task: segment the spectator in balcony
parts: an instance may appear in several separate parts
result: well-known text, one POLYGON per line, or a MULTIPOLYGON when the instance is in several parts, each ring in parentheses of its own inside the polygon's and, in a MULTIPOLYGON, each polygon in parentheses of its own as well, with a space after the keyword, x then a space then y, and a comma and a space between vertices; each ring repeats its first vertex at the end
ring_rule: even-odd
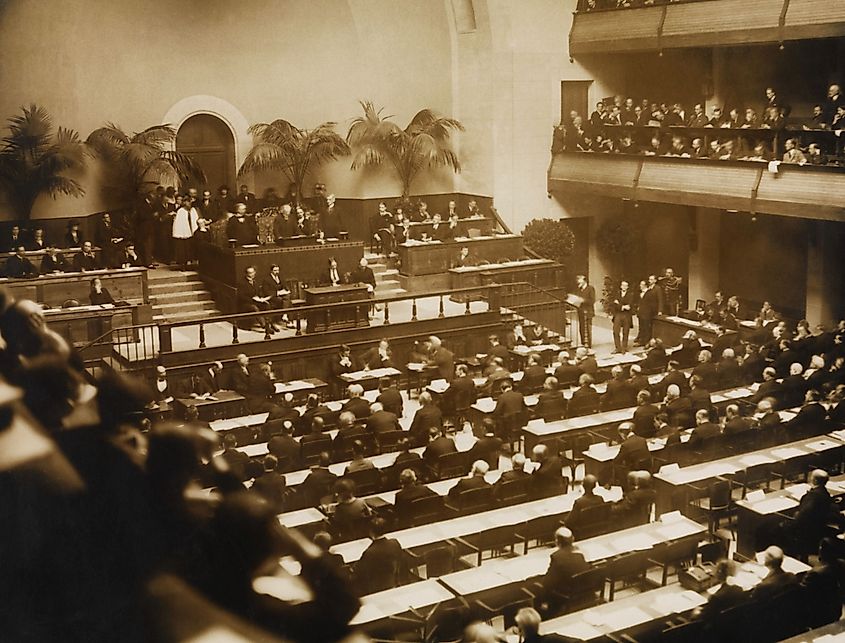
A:
POLYGON ((673 135, 670 149, 665 154, 665 156, 682 157, 689 157, 689 150, 686 144, 685 138, 679 135, 673 135))
POLYGON ((812 115, 808 124, 803 125, 802 128, 805 130, 827 129, 827 124, 823 107, 821 104, 815 104, 812 109, 812 115))
POLYGON ((716 138, 710 140, 708 149, 707 150, 707 158, 714 160, 718 160, 720 155, 721 146, 721 142, 716 138))
POLYGON ((38 276, 38 272, 35 267, 26 256, 26 251, 23 245, 19 245, 15 250, 15 254, 10 257, 6 263, 6 276, 12 278, 25 278, 38 276))
POLYGON ((619 106, 614 105, 606 116, 605 119, 605 125, 615 125, 622 126, 622 114, 619 106))
POLYGON ((566 149, 572 151, 584 151, 583 148, 584 139, 586 135, 583 125, 583 121, 581 117, 576 115, 573 119, 572 127, 567 132, 566 149))
POLYGON ((708 122, 708 126, 712 127, 717 128, 723 127, 723 125, 728 119, 724 116, 722 108, 718 106, 714 106, 712 109, 712 116, 708 122))
POLYGON ((666 115, 664 125, 669 126, 683 126, 686 122, 684 111, 680 103, 675 103, 668 111, 661 109, 666 112, 666 115))
POLYGON ((663 154, 663 148, 661 140, 659 135, 654 135, 651 139, 649 145, 643 150, 643 154, 650 156, 657 156, 663 154))
POLYGON ((638 105, 634 107, 634 120, 633 125, 639 127, 645 127, 648 123, 648 112, 638 105))
POLYGON ((757 142, 751 152, 740 158, 740 160, 753 161, 768 161, 772 159, 765 145, 761 142, 757 142))
POLYGON ((707 158, 707 151, 703 144, 703 139, 699 137, 692 138, 691 146, 689 152, 689 156, 692 158, 707 158))
POLYGON ((590 124, 593 128, 599 128, 604 125, 607 114, 603 101, 599 101, 596 105, 596 109, 592 113, 589 120, 590 124))
POLYGON ((707 117, 703 106, 700 102, 694 105, 694 112, 689 119, 687 125, 689 127, 704 128, 710 123, 707 117))
POLYGON ((752 108, 746 108, 745 113, 744 119, 739 128, 746 129, 755 129, 759 127, 759 118, 757 112, 752 108))
POLYGON ((617 151, 621 153, 628 154, 637 154, 637 149, 630 132, 626 132, 624 136, 621 138, 619 143, 617 147, 617 151))
POLYGON ((768 87, 765 89, 766 103, 766 110, 774 108, 780 116, 784 118, 788 116, 791 111, 791 107, 780 100, 773 87, 768 87))
POLYGON ((742 120, 737 109, 735 108, 730 110, 728 117, 721 125, 722 128, 736 129, 740 128, 742 124, 742 120))
POLYGON ((764 129, 768 129, 779 130, 783 128, 785 124, 785 121, 780 109, 774 106, 766 107, 765 113, 760 125, 764 129))
POLYGON ((822 153, 821 149, 817 143, 811 143, 808 147, 806 155, 808 164, 820 166, 827 164, 827 157, 822 153))
POLYGON ((832 127, 839 107, 845 106, 845 99, 838 84, 831 84, 828 90, 828 96, 823 106, 824 122, 829 124, 832 127))
POLYGON ((636 116, 637 118, 636 110, 633 99, 629 97, 625 99, 624 106, 622 110, 622 123, 625 125, 636 125, 636 116))
POLYGON ((784 163, 803 165, 807 163, 807 159, 801 150, 797 147, 797 139, 791 138, 786 140, 785 145, 785 152, 782 159, 784 163))
POLYGON ((735 149, 735 144, 733 140, 729 139, 722 144, 719 149, 719 160, 735 160, 736 156, 735 149))
POLYGON ((836 131, 840 131, 845 129, 845 104, 840 104, 837 108, 836 113, 831 123, 831 129, 836 131))

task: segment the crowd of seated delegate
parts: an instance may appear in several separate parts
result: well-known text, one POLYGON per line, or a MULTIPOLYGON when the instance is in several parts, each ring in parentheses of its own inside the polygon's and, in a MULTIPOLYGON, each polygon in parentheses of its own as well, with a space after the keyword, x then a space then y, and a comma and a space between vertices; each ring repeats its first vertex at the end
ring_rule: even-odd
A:
POLYGON ((790 107, 782 101, 773 87, 766 88, 762 116, 755 107, 725 109, 717 105, 711 107, 711 116, 707 115, 704 103, 695 103, 691 113, 678 102, 671 105, 651 101, 645 97, 638 105, 632 97, 615 96, 610 106, 600 101, 588 119, 574 111, 570 113, 568 121, 555 128, 552 152, 569 151, 613 153, 720 160, 771 161, 803 165, 841 165, 840 150, 826 137, 811 137, 814 130, 839 132, 845 129, 845 101, 839 85, 830 85, 825 101, 814 106, 811 116, 804 120, 792 118, 790 107), (776 150, 774 146, 776 136, 782 139, 783 150, 776 150), (772 135, 765 135, 759 130, 770 130, 772 135), (688 135, 687 128, 696 130, 688 135))
POLYGON ((90 380, 75 349, 49 327, 38 305, 3 292, 0 298, 0 331, 4 340, 0 353, 0 448, 6 456, 0 466, 1 511, 0 548, 9 555, 0 578, 0 590, 5 598, 3 637, 20 641, 172 641, 184 635, 186 624, 201 622, 203 627, 241 632, 250 640, 334 641, 344 638, 360 604, 328 556, 310 541, 279 524, 275 510, 256 492, 248 492, 220 453, 218 436, 200 423, 145 420, 145 410, 155 395, 144 382, 110 370, 90 380), (286 602, 253 591, 252 579, 277 568, 280 556, 292 556, 302 567, 298 578, 309 589, 300 601, 286 602), (198 492, 198 479, 211 479, 220 492, 214 498, 198 492))

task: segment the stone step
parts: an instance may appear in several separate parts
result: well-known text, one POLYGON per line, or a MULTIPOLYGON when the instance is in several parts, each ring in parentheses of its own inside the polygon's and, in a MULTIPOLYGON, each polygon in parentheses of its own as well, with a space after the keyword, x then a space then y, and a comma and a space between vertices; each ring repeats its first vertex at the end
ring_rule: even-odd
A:
POLYGON ((178 293, 189 291, 206 291, 206 285, 201 281, 197 280, 191 281, 158 283, 154 282, 149 284, 150 295, 155 296, 163 294, 178 293))
POLYGON ((158 269, 148 271, 148 280, 150 284, 181 283, 188 281, 199 281, 199 274, 195 271, 173 271, 158 269))
POLYGON ((220 315, 219 311, 202 310, 202 311, 169 312, 166 314, 159 314, 153 315, 153 321, 168 321, 172 322, 189 321, 199 321, 215 315, 220 315))
POLYGON ((391 289, 400 288, 401 286, 399 280, 384 280, 386 281, 377 282, 376 286, 376 290, 391 289))
MULTIPOLYGON (((186 312, 190 311, 195 312, 216 310, 216 303, 212 300, 207 299, 198 301, 169 303, 159 304, 154 307, 156 311, 166 315, 173 313, 186 312)), ((209 316, 207 312, 205 316, 209 316)))
POLYGON ((167 304, 184 303, 188 303, 202 301, 210 301, 211 297, 209 292, 205 290, 198 290, 194 291, 184 290, 180 292, 164 293, 151 293, 150 296, 151 303, 156 307, 167 304))

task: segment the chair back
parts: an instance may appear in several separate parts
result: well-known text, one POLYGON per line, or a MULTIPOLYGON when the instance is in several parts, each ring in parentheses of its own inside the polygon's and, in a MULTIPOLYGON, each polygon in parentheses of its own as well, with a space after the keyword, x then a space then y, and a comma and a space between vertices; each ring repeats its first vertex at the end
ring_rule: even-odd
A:
POLYGON ((378 469, 374 468, 370 469, 363 469, 345 473, 343 477, 354 482, 357 495, 362 496, 374 494, 381 490, 382 484, 381 476, 378 469))
POLYGON ((612 504, 604 501, 603 503, 594 505, 581 510, 572 524, 567 523, 575 534, 578 540, 589 538, 605 533, 608 529, 611 515, 612 504))
POLYGON ((462 476, 468 472, 468 466, 466 453, 462 452, 457 452, 453 453, 449 453, 439 456, 437 463, 437 471, 440 479, 443 479, 462 476))
POLYGON ((442 576, 456 570, 457 552, 456 547, 451 544, 447 543, 426 551, 424 555, 424 560, 426 568, 426 578, 432 578, 442 576))
POLYGON ((306 466, 310 466, 318 462, 320 453, 324 451, 331 452, 332 444, 332 439, 327 435, 318 439, 301 445, 301 458, 306 466))
POLYGON ((574 398, 569 401, 567 414, 569 418, 592 414, 598 412, 600 401, 600 395, 597 393, 574 398))
POLYGON ((416 526, 428 523, 442 517, 444 510, 444 498, 438 495, 419 498, 411 501, 408 512, 407 520, 412 526, 416 526))
POLYGON ((487 509, 491 506, 493 487, 488 485, 487 486, 465 490, 459 493, 456 502, 459 509, 463 512, 470 513, 487 509))
POLYGON ((394 431, 389 431, 377 434, 375 437, 379 449, 381 453, 387 453, 396 450, 399 442, 406 435, 404 430, 396 430, 394 431))
POLYGON ((497 493, 498 500, 502 504, 513 504, 525 501, 529 498, 530 485, 529 487, 530 479, 528 476, 522 478, 510 480, 503 482, 498 486, 497 493))

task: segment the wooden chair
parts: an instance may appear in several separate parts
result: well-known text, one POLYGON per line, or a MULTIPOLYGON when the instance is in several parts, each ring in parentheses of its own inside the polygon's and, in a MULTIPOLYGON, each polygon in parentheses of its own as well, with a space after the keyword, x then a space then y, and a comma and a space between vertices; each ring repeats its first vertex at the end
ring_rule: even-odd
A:
POLYGON ((693 562, 697 556, 698 550, 698 543, 696 539, 688 538, 675 542, 662 544, 655 547, 649 560, 649 562, 660 566, 662 570, 662 576, 661 585, 666 586, 670 567, 674 567, 685 566, 693 562))

